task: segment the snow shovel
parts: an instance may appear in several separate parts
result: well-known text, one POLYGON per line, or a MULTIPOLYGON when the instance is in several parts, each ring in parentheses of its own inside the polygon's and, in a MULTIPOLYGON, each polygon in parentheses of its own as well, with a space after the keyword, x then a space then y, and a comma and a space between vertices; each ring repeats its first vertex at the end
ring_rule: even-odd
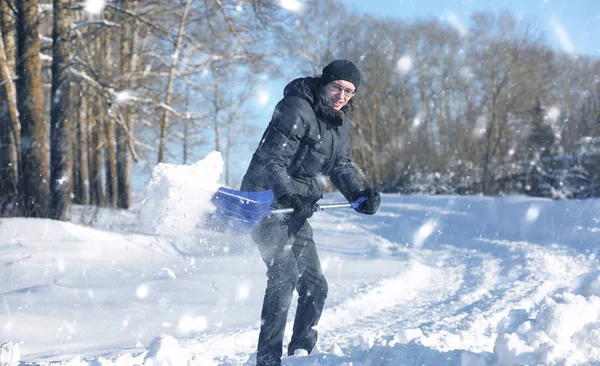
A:
MULTIPOLYGON (((274 214, 284 214, 294 212, 293 208, 272 209, 271 206, 274 196, 273 192, 270 190, 255 192, 249 192, 239 191, 223 187, 220 187, 210 201, 216 206, 216 211, 208 217, 205 223, 207 228, 212 231, 231 233, 237 235, 249 234, 257 227, 263 217, 274 214)), ((350 203, 340 203, 317 205, 316 211, 320 211, 328 209, 345 208, 355 208, 367 198, 362 198, 350 203)))

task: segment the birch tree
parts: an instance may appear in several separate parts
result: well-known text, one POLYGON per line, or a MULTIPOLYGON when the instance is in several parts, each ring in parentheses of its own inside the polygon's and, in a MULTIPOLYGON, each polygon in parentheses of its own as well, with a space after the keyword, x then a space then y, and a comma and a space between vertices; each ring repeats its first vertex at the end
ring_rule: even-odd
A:
MULTIPOLYGON (((106 152, 105 157, 105 169, 107 205, 111 207, 117 207, 118 195, 118 187, 116 134, 115 121, 117 118, 117 111, 111 107, 106 114, 105 125, 106 152)), ((112 33, 110 29, 106 29, 102 36, 103 49, 106 54, 102 67, 104 77, 109 80, 113 80, 113 65, 114 59, 112 49, 111 35, 112 33)))
MULTIPOLYGON (((134 123, 135 117, 133 109, 129 106, 125 105, 120 109, 122 120, 116 132, 117 144, 117 178, 118 196, 117 205, 121 208, 129 208, 132 200, 131 186, 132 166, 132 154, 130 147, 133 143, 133 139, 135 127, 134 123)), ((122 13, 118 15, 121 22, 120 55, 120 70, 121 80, 119 85, 123 90, 128 91, 131 87, 133 73, 137 66, 137 44, 139 31, 137 27, 137 19, 129 19, 122 13)), ((119 3, 124 12, 134 11, 137 6, 137 1, 131 1, 123 0, 119 3)))
MULTIPOLYGON (((169 69, 169 75, 167 83, 165 98, 165 103, 167 106, 171 105, 173 90, 173 83, 174 85, 177 70, 177 66, 180 55, 180 50, 185 29, 186 20, 192 0, 186 0, 186 2, 180 22, 179 29, 174 49, 174 53, 171 57, 171 63, 169 69)), ((163 110, 162 119, 160 126, 160 135, 158 155, 158 163, 165 162, 165 154, 169 121, 169 113, 167 110, 163 110)))

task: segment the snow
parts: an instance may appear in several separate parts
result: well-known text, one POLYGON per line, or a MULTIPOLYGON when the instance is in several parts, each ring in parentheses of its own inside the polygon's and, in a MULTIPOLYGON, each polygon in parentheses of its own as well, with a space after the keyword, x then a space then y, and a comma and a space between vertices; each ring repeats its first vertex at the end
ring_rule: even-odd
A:
POLYGON ((102 14, 103 11, 106 6, 106 0, 85 0, 83 7, 83 11, 84 9, 87 13, 94 14, 102 14))
POLYGON ((268 91, 266 90, 259 90, 256 97, 258 101, 259 105, 263 106, 267 105, 270 99, 270 96, 268 91))
POLYGON ((84 11, 91 14, 101 14, 106 6, 108 1, 104 0, 85 0, 84 5, 84 11))
POLYGON ((116 99, 117 103, 123 104, 130 100, 133 96, 131 91, 127 90, 123 90, 116 93, 116 99))
POLYGON ((297 13, 301 12, 303 5, 300 1, 296 0, 279 0, 279 6, 284 9, 297 13))
POLYGON ((412 68, 413 62, 411 57, 406 55, 400 58, 397 63, 396 67, 399 72, 403 75, 407 74, 412 68))
MULTIPOLYGON (((384 193, 380 211, 374 216, 363 216, 351 210, 332 210, 315 214, 311 220, 324 272, 331 288, 319 327, 320 339, 312 355, 301 354, 283 358, 283 365, 600 365, 600 265, 598 261, 600 234, 600 199, 558 201, 520 196, 491 197, 475 196, 405 196, 384 193)), ((204 214, 213 210, 208 200, 219 184, 222 167, 221 155, 215 152, 193 165, 158 164, 134 208, 128 211, 75 206, 71 223, 40 219, 0 218, 0 365, 57 365, 80 366, 254 365, 263 290, 266 284, 265 267, 250 237, 215 233, 202 228, 204 214)), ((327 203, 342 201, 341 195, 331 193, 322 200, 327 203)), ((291 311, 285 338, 289 341, 295 304, 291 311)))

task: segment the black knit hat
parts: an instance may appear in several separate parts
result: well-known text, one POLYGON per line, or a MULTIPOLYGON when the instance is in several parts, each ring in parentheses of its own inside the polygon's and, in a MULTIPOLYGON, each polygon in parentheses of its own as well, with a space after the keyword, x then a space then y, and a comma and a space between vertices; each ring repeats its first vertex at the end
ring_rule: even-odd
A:
POLYGON ((346 60, 335 60, 323 68, 321 80, 324 86, 325 85, 332 81, 337 80, 343 80, 347 81, 351 83, 355 86, 355 89, 358 89, 361 79, 360 72, 354 63, 350 61, 346 60))

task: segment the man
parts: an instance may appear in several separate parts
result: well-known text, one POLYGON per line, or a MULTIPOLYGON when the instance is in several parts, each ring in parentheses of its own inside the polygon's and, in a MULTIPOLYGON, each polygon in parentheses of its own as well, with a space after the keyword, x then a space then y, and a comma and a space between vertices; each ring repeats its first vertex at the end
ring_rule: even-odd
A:
POLYGON ((312 228, 307 220, 317 208, 316 203, 322 196, 322 176, 328 176, 348 201, 363 200, 356 211, 365 214, 374 214, 380 205, 380 194, 370 189, 361 189, 351 162, 348 113, 352 110, 352 98, 360 84, 360 72, 352 62, 345 60, 335 60, 325 67, 321 76, 316 78, 309 77, 292 80, 284 89, 284 98, 278 103, 240 186, 243 191, 259 191, 272 189, 277 206, 294 208, 294 213, 284 217, 273 216, 264 218, 252 235, 267 266, 267 283, 261 316, 262 320, 257 351, 257 365, 262 366, 280 365, 286 320, 294 289, 298 291, 298 303, 288 355, 293 355, 296 350, 303 349, 310 353, 317 341, 317 332, 315 328, 321 315, 328 288, 323 274, 313 238, 312 228))

